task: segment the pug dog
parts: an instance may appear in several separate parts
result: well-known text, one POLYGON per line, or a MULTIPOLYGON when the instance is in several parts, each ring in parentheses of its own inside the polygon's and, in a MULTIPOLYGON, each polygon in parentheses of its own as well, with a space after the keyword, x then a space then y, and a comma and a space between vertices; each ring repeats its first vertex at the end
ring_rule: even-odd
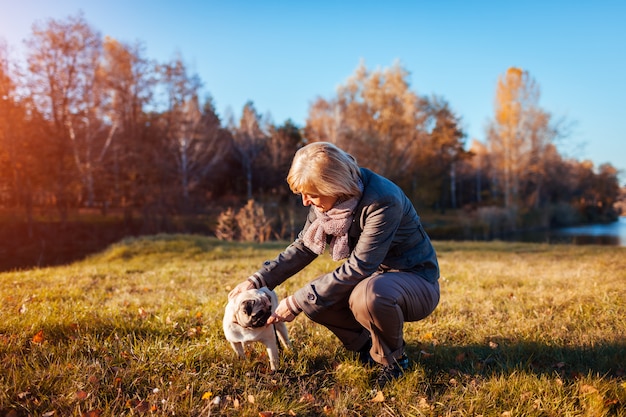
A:
POLYGON ((275 292, 265 287, 258 289, 251 289, 230 297, 226 306, 223 321, 223 328, 226 338, 240 358, 245 359, 244 345, 253 342, 261 342, 266 346, 272 372, 277 370, 279 364, 278 345, 276 340, 277 336, 283 346, 287 349, 291 348, 291 343, 289 339, 287 328, 284 322, 267 325, 267 321, 278 305, 278 299, 275 292))

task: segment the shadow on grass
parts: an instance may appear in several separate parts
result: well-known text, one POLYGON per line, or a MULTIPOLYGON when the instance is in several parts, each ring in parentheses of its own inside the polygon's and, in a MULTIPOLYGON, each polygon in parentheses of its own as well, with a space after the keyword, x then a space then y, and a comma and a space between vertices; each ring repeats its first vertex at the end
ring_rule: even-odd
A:
POLYGON ((598 341, 592 346, 559 346, 527 341, 502 341, 492 341, 488 346, 481 345, 449 346, 441 345, 426 347, 411 344, 407 345, 407 352, 410 358, 421 366, 433 380, 440 379, 443 373, 449 376, 484 376, 505 375, 521 371, 529 374, 558 376, 563 381, 574 380, 590 374, 612 379, 624 379, 626 375, 626 342, 610 342, 598 341))

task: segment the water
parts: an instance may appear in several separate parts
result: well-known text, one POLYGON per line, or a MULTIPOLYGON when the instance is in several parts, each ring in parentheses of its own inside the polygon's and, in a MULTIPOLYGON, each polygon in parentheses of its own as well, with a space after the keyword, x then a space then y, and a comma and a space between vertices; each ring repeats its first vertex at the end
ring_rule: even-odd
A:
POLYGON ((590 244, 618 246, 622 246, 626 247, 626 216, 621 216, 618 221, 608 224, 599 224, 565 228, 542 232, 527 232, 515 237, 514 240, 532 242, 566 243, 583 245, 590 244))

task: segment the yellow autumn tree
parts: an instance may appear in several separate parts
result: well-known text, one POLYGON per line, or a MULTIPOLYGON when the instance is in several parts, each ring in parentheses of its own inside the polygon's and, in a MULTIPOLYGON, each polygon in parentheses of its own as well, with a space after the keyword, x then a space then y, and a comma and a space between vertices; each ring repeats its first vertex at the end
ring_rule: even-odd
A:
POLYGON ((456 163, 466 156, 463 149, 465 134, 461 128, 461 121, 443 98, 435 96, 431 98, 419 96, 410 88, 409 72, 397 62, 388 68, 369 71, 362 61, 352 76, 337 89, 337 96, 330 100, 320 98, 311 106, 305 129, 305 136, 308 141, 328 141, 336 144, 355 156, 359 165, 370 168, 387 177, 401 186, 413 200, 423 206, 444 208, 456 206, 456 163))
POLYGON ((383 175, 394 177, 397 172, 405 172, 412 166, 412 157, 418 148, 419 133, 424 131, 423 126, 425 119, 423 112, 422 99, 409 89, 408 73, 398 62, 388 69, 369 71, 362 61, 352 76, 338 88, 336 98, 329 101, 319 98, 310 108, 305 129, 305 136, 310 141, 328 141, 336 144, 355 156, 362 166, 374 168, 383 175))
POLYGON ((518 208, 523 205, 537 204, 541 191, 541 186, 545 165, 543 157, 546 147, 552 143, 557 134, 556 129, 551 126, 551 115, 539 107, 540 90, 537 84, 527 71, 512 66, 499 78, 496 91, 494 120, 489 124, 487 131, 488 145, 493 165, 493 184, 497 193, 503 197, 505 207, 511 209, 518 208), (530 203, 533 198, 536 203, 530 203))

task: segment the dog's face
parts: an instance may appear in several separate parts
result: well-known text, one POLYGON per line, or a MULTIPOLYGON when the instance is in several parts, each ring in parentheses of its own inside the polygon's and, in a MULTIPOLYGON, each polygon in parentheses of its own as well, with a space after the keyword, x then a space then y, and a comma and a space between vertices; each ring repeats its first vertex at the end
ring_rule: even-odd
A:
POLYGON ((240 326, 247 328, 255 328, 264 327, 272 313, 272 301, 269 295, 264 291, 256 289, 252 289, 243 292, 237 295, 234 300, 235 306, 235 317, 240 326))

